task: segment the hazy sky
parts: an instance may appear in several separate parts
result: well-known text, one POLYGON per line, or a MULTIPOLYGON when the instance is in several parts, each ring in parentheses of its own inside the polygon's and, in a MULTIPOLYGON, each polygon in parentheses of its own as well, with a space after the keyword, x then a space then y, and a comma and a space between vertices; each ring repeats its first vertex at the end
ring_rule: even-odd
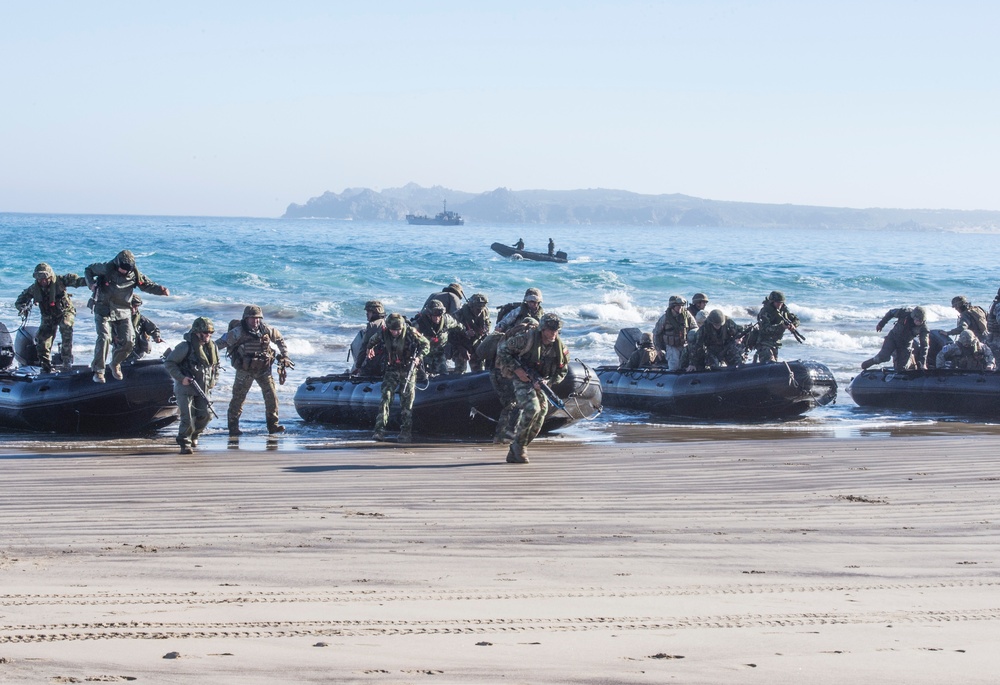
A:
POLYGON ((648 193, 682 193, 711 199, 859 207, 1000 209, 997 167, 1000 162, 1000 3, 959 1, 765 2, 712 1, 500 2, 319 2, 61 2, 0 0, 0 211, 279 216, 289 203, 348 187, 387 188, 413 182, 462 190, 612 188, 648 193))

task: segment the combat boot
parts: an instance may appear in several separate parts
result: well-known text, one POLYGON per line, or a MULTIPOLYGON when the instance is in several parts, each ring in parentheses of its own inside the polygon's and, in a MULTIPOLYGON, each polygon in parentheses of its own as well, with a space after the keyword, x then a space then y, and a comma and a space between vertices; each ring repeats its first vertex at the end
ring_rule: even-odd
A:
POLYGON ((399 434, 397 440, 398 443, 412 443, 412 434, 410 430, 404 429, 399 434))
POLYGON ((385 431, 382 429, 377 429, 373 434, 372 438, 376 441, 385 441, 386 437, 385 431))
POLYGON ((276 424, 268 427, 269 434, 273 434, 282 433, 286 430, 284 426, 280 424, 276 424))
POLYGON ((506 463, 529 463, 524 447, 516 442, 512 442, 509 449, 506 459, 506 463))
POLYGON ((120 364, 113 364, 110 366, 111 376, 117 380, 122 380, 123 376, 120 364))
POLYGON ((40 366, 42 373, 48 374, 52 372, 52 368, 51 363, 46 361, 42 361, 40 366))
POLYGON ((98 371, 93 374, 92 379, 94 383, 105 384, 105 376, 103 371, 98 371))
POLYGON ((228 433, 230 437, 240 437, 243 433, 239 427, 238 422, 230 422, 228 425, 228 433))

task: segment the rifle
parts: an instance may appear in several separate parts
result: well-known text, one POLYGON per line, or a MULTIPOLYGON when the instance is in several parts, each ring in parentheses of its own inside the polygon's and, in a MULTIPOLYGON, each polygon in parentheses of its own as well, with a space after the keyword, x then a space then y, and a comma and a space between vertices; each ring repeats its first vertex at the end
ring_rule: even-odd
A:
POLYGON ((804 343, 806 338, 802 335, 781 310, 775 309, 779 317, 796 340, 800 343, 804 343))
POLYGON ((532 384, 537 384, 550 404, 560 410, 566 411, 566 407, 564 401, 556 395, 553 389, 547 385, 537 372, 521 364, 520 367, 529 377, 532 384))
POLYGON ((287 370, 296 368, 294 364, 287 356, 282 355, 278 357, 278 364, 277 362, 278 372, 279 384, 284 385, 287 378, 287 370))
POLYGON ((219 416, 214 409, 213 403, 198 383, 193 377, 190 377, 190 384, 194 389, 197 395, 206 400, 210 412, 214 418, 219 418, 219 416))

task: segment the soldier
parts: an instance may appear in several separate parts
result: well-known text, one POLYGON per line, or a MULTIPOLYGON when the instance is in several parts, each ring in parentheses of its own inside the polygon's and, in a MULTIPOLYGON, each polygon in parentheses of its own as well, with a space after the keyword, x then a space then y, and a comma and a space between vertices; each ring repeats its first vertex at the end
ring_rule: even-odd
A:
POLYGON ((548 313, 543 316, 537 329, 526 330, 501 342, 498 349, 498 362, 505 376, 512 379, 514 391, 520 413, 514 430, 515 436, 506 458, 507 463, 528 463, 526 448, 540 431, 548 410, 548 401, 540 385, 556 385, 564 379, 568 371, 568 351, 559 337, 562 322, 556 314, 548 313))
POLYGON ((965 296, 955 296, 951 302, 952 306, 959 314, 956 327, 946 332, 949 336, 958 334, 967 329, 972 331, 980 341, 985 342, 988 334, 988 317, 984 309, 978 306, 973 306, 965 296))
POLYGON ((216 341, 220 349, 226 349, 236 373, 233 385, 233 394, 228 410, 228 429, 230 437, 242 435, 239 424, 244 402, 252 384, 256 381, 264 397, 267 428, 269 434, 284 432, 285 428, 279 423, 277 395, 271 369, 276 359, 288 362, 286 343, 278 330, 264 324, 262 310, 258 305, 247 305, 244 310, 242 320, 232 323, 228 332, 216 341), (278 357, 274 353, 271 343, 278 347, 278 357))
POLYGON ((462 328, 451 315, 447 314, 444 304, 437 300, 430 300, 427 306, 414 318, 414 325, 429 344, 429 352, 421 355, 424 359, 424 367, 427 373, 434 375, 447 373, 448 344, 450 336, 460 334, 462 328))
POLYGON ((957 342, 945 346, 938 354, 936 360, 936 368, 941 369, 947 368, 965 370, 991 371, 995 369, 994 355, 988 346, 980 341, 971 330, 966 329, 959 334, 957 342))
POLYGON ((510 303, 499 308, 498 320, 495 330, 502 332, 507 331, 526 317, 530 317, 539 321, 544 314, 542 306, 542 294, 538 288, 530 287, 526 289, 521 305, 510 303))
POLYGON ((517 242, 514 245, 515 249, 518 250, 523 250, 525 245, 523 238, 519 238, 517 242))
POLYGON ((504 376, 502 370, 497 362, 497 355, 499 344, 505 339, 519 334, 525 331, 537 328, 539 322, 531 317, 526 317, 505 333, 499 331, 495 331, 484 338, 476 347, 476 353, 482 360, 489 373, 490 381, 500 401, 502 409, 497 421, 497 426, 493 440, 494 444, 505 444, 510 442, 517 416, 517 405, 512 380, 504 376))
POLYGON ((688 306, 687 310, 693 317, 696 321, 699 327, 703 325, 706 319, 707 315, 705 311, 709 302, 708 297, 703 293, 695 293, 692 297, 691 302, 688 306))
POLYGON ((650 368, 659 365, 662 359, 662 353, 654 348, 654 335, 647 333, 642 333, 640 337, 639 347, 631 354, 624 367, 630 369, 650 368))
POLYGON ((439 301, 445 306, 446 313, 454 317, 462 305, 462 301, 464 298, 464 292, 462 286, 457 283, 451 283, 440 292, 430 295, 425 302, 422 309, 426 309, 433 299, 439 301))
POLYGON ((757 361, 761 363, 777 361, 781 340, 786 330, 794 331, 799 323, 798 317, 787 309, 783 293, 779 291, 772 291, 764 301, 758 315, 758 331, 756 345, 756 353, 757 361))
POLYGON ((476 353, 475 348, 489 332, 491 321, 487 305, 489 300, 483 293, 475 293, 458 312, 455 318, 463 330, 451 335, 452 353, 456 373, 464 373, 469 367, 474 372, 483 371, 483 361, 476 353))
POLYGON ((888 321, 896 318, 896 323, 885 337, 880 353, 862 362, 861 367, 864 371, 874 365, 887 361, 891 358, 897 371, 906 369, 912 360, 918 370, 925 368, 930 335, 925 323, 926 315, 923 307, 918 306, 912 308, 906 307, 890 309, 876 325, 876 331, 881 332, 888 321), (914 350, 911 344, 917 338, 917 343, 914 350))
POLYGON ((190 331, 184 335, 184 340, 171 351, 164 364, 166 370, 174 380, 174 392, 179 409, 180 419, 177 438, 181 454, 192 454, 200 436, 211 420, 210 412, 214 413, 209 403, 209 395, 217 380, 219 371, 219 352, 211 337, 215 327, 209 318, 199 317, 193 323, 190 331))
POLYGON ((652 336, 653 343, 668 369, 677 370, 681 368, 680 364, 683 351, 688 341, 688 333, 699 328, 696 320, 685 307, 687 303, 682 296, 672 295, 668 301, 668 307, 656 323, 652 336))
POLYGON ((386 326, 372 338, 370 344, 373 349, 384 354, 386 359, 386 366, 381 385, 381 400, 380 411, 376 418, 373 438, 379 441, 384 440, 390 407, 394 394, 399 394, 401 409, 401 430, 397 441, 406 443, 412 441, 412 408, 414 400, 416 373, 420 360, 431 350, 428 341, 412 326, 407 325, 404 317, 397 313, 391 313, 386 320, 386 326))
POLYGON ((548 255, 550 256, 554 256, 555 252, 555 244, 553 239, 549 237, 548 242, 548 255))
POLYGON ((988 343, 995 356, 1000 352, 1000 289, 998 289, 997 295, 994 300, 987 316, 988 336, 988 343))
POLYGON ((150 352, 150 339, 159 344, 163 342, 157 325, 139 312, 142 302, 141 297, 137 294, 132 294, 131 309, 132 313, 131 320, 135 338, 135 343, 132 351, 125 363, 135 362, 150 352))
POLYGON ((135 257, 130 250, 121 250, 111 262, 90 264, 85 270, 87 284, 93 292, 94 312, 97 334, 94 358, 91 366, 94 373, 93 380, 97 383, 105 383, 105 366, 109 347, 113 338, 122 341, 120 346, 115 349, 111 359, 111 374, 115 379, 122 379, 121 364, 131 353, 134 346, 134 331, 131 320, 131 299, 134 289, 138 287, 141 291, 169 297, 169 290, 149 280, 136 267, 135 257))
POLYGON ((375 352, 370 346, 371 339, 385 327, 385 311, 381 301, 368 301, 365 305, 367 324, 363 333, 358 355, 351 373, 353 375, 363 374, 368 375, 381 375, 384 370, 384 359, 375 357, 375 352))
POLYGON ((747 327, 738 326, 732 319, 725 316, 721 310, 715 309, 708 314, 705 325, 700 328, 695 339, 689 350, 689 363, 685 370, 689 372, 710 368, 714 370, 725 366, 739 366, 743 361, 743 349, 739 342, 747 332, 747 327))
POLYGON ((40 263, 35 268, 33 273, 34 283, 22 291, 15 302, 15 306, 25 319, 33 302, 38 304, 41 318, 41 322, 36 333, 35 344, 40 367, 44 373, 52 372, 51 357, 51 347, 58 329, 61 336, 61 357, 63 370, 71 370, 73 361, 73 329, 76 311, 72 301, 72 296, 65 290, 69 287, 81 287, 87 284, 85 279, 71 273, 56 277, 53 269, 46 263, 40 263))

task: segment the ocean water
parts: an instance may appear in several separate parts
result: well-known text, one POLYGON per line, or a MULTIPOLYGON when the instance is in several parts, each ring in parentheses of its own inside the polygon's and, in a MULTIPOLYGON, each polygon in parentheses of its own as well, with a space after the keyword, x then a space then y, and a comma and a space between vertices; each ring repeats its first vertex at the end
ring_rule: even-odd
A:
MULTIPOLYGON (((599 419, 567 429, 570 437, 605 441, 639 427, 646 439, 803 435, 846 436, 907 431, 994 430, 992 426, 955 417, 870 412, 854 405, 845 389, 863 361, 879 348, 882 338, 873 327, 889 307, 924 304, 931 328, 951 328, 956 318, 949 301, 959 293, 988 309, 1000 283, 991 277, 991 265, 1000 262, 1000 235, 939 232, 585 226, 468 225, 461 227, 411 227, 404 223, 234 218, 0 214, 0 232, 8 249, 0 269, 0 319, 13 331, 19 322, 12 301, 30 282, 34 265, 45 260, 59 273, 82 272, 89 263, 110 260, 122 248, 132 249, 144 274, 171 290, 171 297, 144 296, 144 313, 159 325, 167 344, 154 345, 154 355, 177 343, 195 317, 210 316, 221 329, 250 303, 261 305, 267 321, 283 333, 297 367, 279 390, 282 418, 290 433, 266 447, 291 449, 361 437, 360 432, 304 425, 298 420, 291 398, 305 377, 346 370, 348 345, 364 322, 364 302, 379 298, 388 310, 413 315, 428 296, 450 282, 462 282, 466 295, 483 292, 494 306, 520 299, 528 286, 541 288, 547 310, 559 313, 565 321, 563 336, 573 356, 593 366, 616 363, 613 345, 620 327, 638 327, 650 332, 671 294, 708 293, 711 305, 744 324, 753 321, 761 301, 773 289, 784 291, 789 308, 801 318, 805 344, 786 340, 782 359, 813 358, 830 366, 841 385, 836 405, 817 409, 799 420, 776 423, 703 425, 658 423, 650 429, 644 416, 606 410, 599 419), (567 265, 506 260, 488 249, 494 240, 513 244, 521 236, 529 249, 544 251, 549 237, 571 257, 567 265)), ((85 289, 78 289, 75 336, 77 363, 89 362, 95 335, 85 289)), ((264 433, 263 403, 255 387, 248 398, 243 423, 251 432, 264 433)), ((216 408, 223 417, 234 375, 229 371, 215 391, 216 408)), ((3 434, 0 441, 28 446, 40 437, 3 434)), ((215 421, 209 436, 224 444, 224 421, 215 421)), ((162 444, 170 444, 173 427, 161 431, 162 444)))

